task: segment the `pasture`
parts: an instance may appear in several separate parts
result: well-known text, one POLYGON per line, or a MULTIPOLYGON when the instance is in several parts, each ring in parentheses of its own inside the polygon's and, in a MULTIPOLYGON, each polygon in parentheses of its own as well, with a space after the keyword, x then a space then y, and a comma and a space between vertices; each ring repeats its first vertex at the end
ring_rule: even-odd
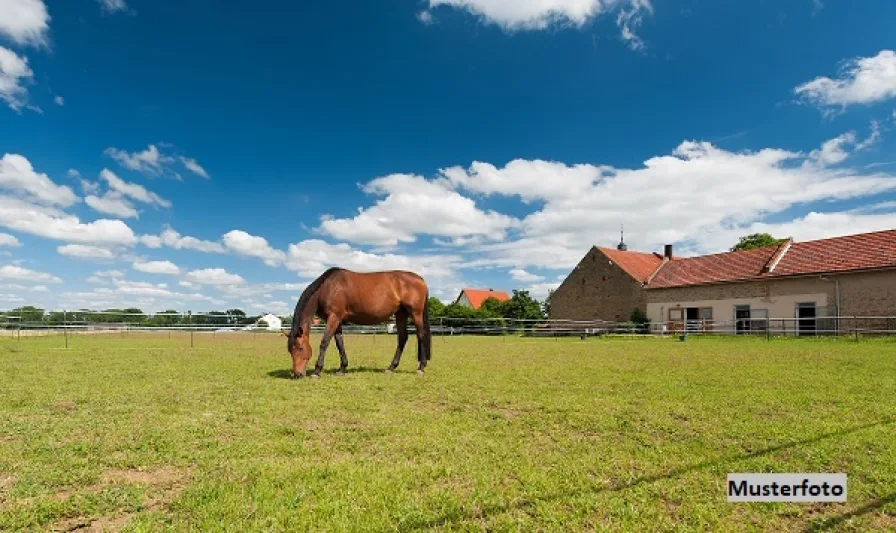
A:
POLYGON ((734 339, 548 339, 436 337, 426 376, 416 376, 416 344, 412 337, 396 374, 383 374, 394 353, 395 336, 346 335, 349 373, 333 376, 340 357, 332 344, 321 380, 288 380, 291 364, 283 337, 270 334, 196 334, 192 350, 188 333, 71 336, 67 351, 60 337, 0 338, 0 530, 86 529, 241 531, 266 530, 358 531, 473 530, 879 531, 896 528, 896 347, 893 340, 734 339), (849 477, 847 504, 727 503, 725 491, 728 472, 846 472, 849 477))

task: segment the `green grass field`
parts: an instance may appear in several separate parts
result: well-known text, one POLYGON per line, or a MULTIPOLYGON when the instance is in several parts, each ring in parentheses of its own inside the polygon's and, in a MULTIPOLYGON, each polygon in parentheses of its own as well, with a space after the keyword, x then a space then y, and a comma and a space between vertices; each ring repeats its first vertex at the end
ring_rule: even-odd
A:
MULTIPOLYGON (((815 340, 595 338, 591 339, 435 338, 433 358, 425 376, 416 376, 416 345, 412 337, 398 373, 383 374, 394 352, 395 336, 346 336, 350 372, 341 378, 326 372, 321 380, 291 380, 284 338, 265 334, 196 335, 192 350, 188 334, 72 337, 66 351, 61 337, 0 340, 0 530, 102 529, 218 531, 280 530, 403 531, 418 530, 885 531, 896 527, 896 340, 815 340), (727 503, 725 492, 728 472, 846 472, 849 477, 847 504, 727 503)), ((338 353, 331 343, 326 369, 338 367, 338 353)))

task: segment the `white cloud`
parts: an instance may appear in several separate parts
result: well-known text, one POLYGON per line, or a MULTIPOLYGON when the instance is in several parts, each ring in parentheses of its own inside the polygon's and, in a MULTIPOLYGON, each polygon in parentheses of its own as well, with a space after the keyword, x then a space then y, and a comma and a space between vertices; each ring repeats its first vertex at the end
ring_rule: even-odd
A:
POLYGON ((375 254, 353 249, 348 243, 330 244, 324 241, 315 239, 289 245, 287 262, 286 266, 305 278, 315 278, 324 272, 329 267, 336 266, 358 271, 373 271, 397 269, 413 271, 425 277, 432 290, 444 291, 448 286, 453 290, 460 285, 457 272, 463 260, 460 256, 448 255, 419 255, 415 256, 394 254, 375 254))
POLYGON ((225 247, 217 242, 205 241, 189 236, 183 236, 171 228, 167 228, 159 236, 145 235, 140 237, 140 241, 149 248, 159 248, 163 245, 175 249, 190 249, 204 252, 215 253, 226 253, 225 247))
POLYGON ((126 182, 107 169, 103 169, 100 174, 101 178, 106 181, 110 189, 134 200, 152 205, 156 205, 167 208, 171 206, 171 202, 159 197, 157 194, 150 192, 142 186, 138 184, 126 182))
POLYGON ((50 17, 43 0, 0 0, 0 36, 5 37, 19 45, 30 45, 43 46, 47 43, 46 34, 49 29, 50 17))
POLYGON ((27 58, 21 57, 7 48, 0 46, 0 100, 4 101, 13 110, 19 113, 22 107, 28 107, 28 91, 24 84, 33 79, 33 72, 28 64, 27 58))
POLYGON ((6 233, 0 233, 0 247, 6 246, 7 247, 20 247, 21 245, 20 241, 14 236, 6 233))
POLYGON ((7 153, 0 160, 0 187, 22 194, 29 200, 50 205, 58 205, 67 207, 77 202, 78 198, 69 187, 55 184, 46 174, 36 172, 28 159, 18 154, 7 153))
POLYGON ((103 284, 107 283, 111 280, 117 278, 123 278, 125 275, 123 271, 117 270, 108 270, 106 271, 99 271, 95 272, 92 276, 87 279, 88 282, 98 284, 103 284))
POLYGON ((430 9, 418 14, 418 19, 425 23, 433 19, 432 9, 444 5, 466 10, 487 22, 496 24, 506 31, 529 30, 540 30, 555 26, 564 26, 581 27, 591 19, 615 9, 621 10, 616 20, 623 39, 632 49, 642 49, 645 45, 633 32, 642 21, 642 13, 653 14, 653 9, 650 0, 429 0, 428 5, 430 9))
MULTIPOLYGON (((879 126, 872 124, 870 135, 859 141, 854 133, 839 137, 808 153, 769 148, 753 152, 730 152, 703 142, 685 141, 670 154, 648 159, 642 167, 630 169, 588 164, 573 166, 555 162, 514 160, 501 169, 487 163, 474 163, 468 171, 455 166, 441 171, 432 182, 459 192, 515 197, 540 207, 524 218, 506 242, 489 242, 465 236, 465 254, 475 254, 464 261, 446 261, 450 269, 503 267, 520 270, 518 278, 526 267, 568 270, 595 244, 613 246, 619 241, 618 226, 624 223, 629 250, 657 251, 666 243, 697 253, 709 253, 727 250, 737 239, 727 242, 732 235, 739 236, 770 215, 813 203, 862 198, 896 190, 896 174, 858 172, 842 166, 850 155, 880 140, 879 126), (709 235, 722 235, 721 230, 732 232, 718 239, 709 235)), ((327 266, 353 261, 363 266, 390 263, 377 256, 316 241, 305 241, 302 255, 290 247, 290 266, 309 277, 320 273, 327 266)), ((428 227, 406 226, 408 233, 426 233, 428 227)), ((404 188, 415 191, 421 185, 412 182, 404 188)))
POLYGON ((70 244, 57 247, 58 254, 85 259, 113 259, 116 255, 114 251, 106 247, 89 245, 75 244, 70 244))
POLYGON ((61 279, 51 274, 39 272, 18 266, 14 265, 5 265, 0 268, 0 279, 9 279, 37 282, 62 283, 61 279))
POLYGON ((422 23, 426 25, 434 24, 435 20, 434 17, 430 11, 426 10, 417 13, 417 19, 422 23))
POLYGON ((101 7, 102 11, 109 13, 129 12, 130 10, 125 0, 97 0, 101 7))
POLYGON ((813 103, 823 106, 839 106, 844 107, 855 104, 872 104, 896 97, 896 53, 892 50, 882 50, 876 56, 855 58, 847 61, 841 70, 839 79, 822 76, 798 86, 794 89, 795 93, 813 103))
POLYGON ((133 245, 138 241, 132 230, 121 220, 100 219, 84 224, 76 217, 51 208, 35 205, 13 198, 0 196, 0 226, 14 230, 56 240, 81 243, 116 245, 133 245))
POLYGON ((223 269, 219 268, 209 268, 205 269, 195 270, 186 273, 186 281, 200 285, 225 286, 240 285, 246 282, 240 275, 230 273, 223 269))
POLYGON ((240 230, 233 230, 223 236, 222 240, 226 248, 240 255, 260 258, 269 266, 277 266, 282 264, 286 258, 286 252, 272 248, 264 238, 252 235, 240 230))
POLYGON ((205 178, 209 178, 209 176, 205 169, 194 159, 186 157, 181 156, 180 159, 184 166, 190 171, 200 176, 205 178))
POLYGON ((53 100, 56 105, 60 106, 60 107, 65 105, 65 101, 63 97, 57 95, 53 100))
POLYGON ((544 279, 544 277, 530 273, 523 269, 513 269, 509 271, 511 276, 514 280, 527 283, 540 281, 544 279))
MULTIPOLYGON (((134 218, 138 217, 138 213, 131 203, 124 199, 121 194, 113 192, 107 192, 107 194, 101 197, 93 195, 86 196, 84 200, 87 205, 96 211, 101 213, 114 215, 121 218, 134 218)), ((85 184, 90 182, 82 182, 85 184)))
POLYGON ((823 143, 820 149, 814 150, 810 153, 808 158, 803 162, 803 166, 818 166, 823 167, 835 165, 840 163, 847 159, 852 153, 866 149, 879 141, 881 137, 878 123, 876 121, 871 123, 871 132, 865 140, 857 142, 855 131, 850 131, 823 143), (847 149, 851 144, 853 151, 847 149))
POLYGON ((158 261, 145 261, 139 260, 133 262, 132 266, 135 270, 147 273, 158 274, 163 274, 178 275, 180 272, 180 268, 172 262, 166 260, 158 261))
POLYGON ((370 208, 360 210, 359 215, 349 219, 338 219, 326 216, 321 219, 320 231, 341 240, 364 244, 385 245, 396 245, 400 242, 412 242, 416 240, 415 234, 425 234, 450 237, 464 237, 472 235, 480 235, 493 239, 504 239, 507 229, 516 225, 518 221, 508 216, 492 211, 486 212, 477 208, 474 201, 461 195, 447 187, 443 181, 430 181, 418 176, 402 174, 396 174, 375 179, 364 187, 364 192, 387 196, 370 208))
POLYGON ((159 147, 171 149, 172 145, 165 143, 151 144, 144 150, 139 152, 130 152, 112 147, 107 148, 104 153, 125 168, 142 173, 149 176, 157 176, 166 175, 179 180, 182 179, 181 175, 171 169, 172 165, 179 160, 188 171, 205 178, 209 178, 209 174, 195 159, 181 155, 171 155, 162 152, 159 147))
POLYGON ((163 165, 172 161, 171 157, 163 155, 155 145, 149 145, 146 150, 139 152, 129 153, 125 151, 110 147, 105 150, 105 154, 119 163, 119 164, 128 169, 150 175, 158 175, 162 173, 163 165))

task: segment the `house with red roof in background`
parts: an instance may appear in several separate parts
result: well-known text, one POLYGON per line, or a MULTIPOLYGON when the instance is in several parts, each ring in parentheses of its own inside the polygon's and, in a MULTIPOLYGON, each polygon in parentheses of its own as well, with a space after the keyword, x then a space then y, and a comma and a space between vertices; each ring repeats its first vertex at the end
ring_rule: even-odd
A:
MULTIPOLYGON (((671 245, 666 245, 663 254, 628 251, 623 241, 614 249, 594 246, 556 290, 551 301, 551 319, 628 321, 634 309, 640 309, 655 327, 663 326, 674 331, 686 328, 740 332, 775 330, 812 335, 820 331, 836 331, 840 322, 830 317, 896 317, 896 229, 802 242, 786 239, 783 243, 759 248, 692 257, 675 257, 671 245)), ((896 319, 877 318, 864 320, 863 326, 871 329, 896 327, 896 319)))
POLYGON ((506 292, 500 291, 496 291, 492 289, 480 289, 464 288, 453 303, 478 310, 488 298, 494 298, 501 302, 510 300, 510 296, 506 292))

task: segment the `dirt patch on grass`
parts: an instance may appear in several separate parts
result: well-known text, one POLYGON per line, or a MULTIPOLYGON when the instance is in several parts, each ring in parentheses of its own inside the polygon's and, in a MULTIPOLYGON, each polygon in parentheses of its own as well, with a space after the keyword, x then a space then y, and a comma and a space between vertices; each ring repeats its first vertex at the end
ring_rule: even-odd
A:
MULTIPOLYGON (((104 473, 100 484, 91 487, 87 490, 98 491, 110 485, 125 484, 148 485, 141 512, 151 512, 164 506, 175 499, 186 487, 196 467, 181 469, 167 467, 157 470, 145 471, 130 469, 125 470, 113 469, 104 473)), ((53 531, 120 531, 135 517, 137 513, 123 513, 111 516, 93 517, 80 516, 62 521, 53 527, 53 531)), ((55 494, 58 498, 67 499, 73 495, 73 491, 64 490, 55 494)))
POLYGON ((17 477, 10 475, 0 475, 0 490, 5 490, 11 488, 15 484, 17 477))

